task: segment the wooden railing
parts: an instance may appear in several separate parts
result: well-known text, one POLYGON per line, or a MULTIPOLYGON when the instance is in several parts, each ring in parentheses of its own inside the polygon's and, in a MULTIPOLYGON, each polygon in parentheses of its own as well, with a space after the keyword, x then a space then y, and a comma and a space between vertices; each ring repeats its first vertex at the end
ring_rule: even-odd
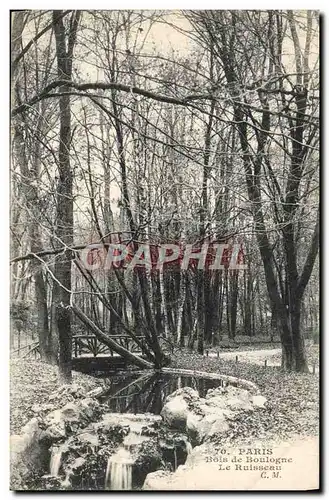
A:
MULTIPOLYGON (((73 336, 72 341, 72 353, 74 357, 78 357, 82 355, 91 355, 95 357, 101 354, 109 355, 114 357, 115 353, 111 348, 107 346, 103 343, 99 341, 97 337, 93 335, 81 335, 79 336, 73 336)), ((123 347, 131 352, 136 353, 142 352, 140 348, 133 339, 126 335, 112 335, 110 338, 123 347)), ((142 336, 136 336, 139 342, 144 343, 146 338, 142 336)))

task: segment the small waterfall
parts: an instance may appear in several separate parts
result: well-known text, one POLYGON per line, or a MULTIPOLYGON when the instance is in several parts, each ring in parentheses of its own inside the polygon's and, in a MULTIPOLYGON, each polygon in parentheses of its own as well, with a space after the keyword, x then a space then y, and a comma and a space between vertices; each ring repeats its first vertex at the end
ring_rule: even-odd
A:
POLYGON ((143 442, 146 438, 142 435, 143 425, 143 421, 139 422, 132 422, 130 425, 130 432, 124 439, 122 444, 115 454, 110 457, 108 461, 105 479, 105 490, 132 490, 132 468, 134 461, 131 453, 134 447, 135 446, 143 442))
POLYGON ((111 463, 111 458, 110 456, 107 463, 107 467, 105 477, 105 486, 104 484, 105 490, 110 489, 110 481, 111 463))
POLYGON ((58 477, 61 464, 62 452, 63 451, 61 447, 57 447, 59 448, 53 448, 52 450, 50 462, 50 475, 57 477, 58 477))
POLYGON ((108 461, 105 482, 105 489, 116 490, 132 490, 132 457, 129 451, 125 447, 120 447, 118 451, 114 455, 110 457, 108 461))
POLYGON ((71 487, 70 475, 70 471, 68 472, 67 473, 64 481, 62 481, 61 486, 62 488, 66 489, 70 489, 71 487))
POLYGON ((191 444, 188 440, 186 443, 186 449, 187 455, 190 455, 192 453, 192 449, 193 449, 191 444))
POLYGON ((132 448, 136 445, 142 443, 145 439, 142 435, 142 429, 136 429, 136 431, 131 431, 125 438, 122 445, 126 450, 131 451, 132 448))

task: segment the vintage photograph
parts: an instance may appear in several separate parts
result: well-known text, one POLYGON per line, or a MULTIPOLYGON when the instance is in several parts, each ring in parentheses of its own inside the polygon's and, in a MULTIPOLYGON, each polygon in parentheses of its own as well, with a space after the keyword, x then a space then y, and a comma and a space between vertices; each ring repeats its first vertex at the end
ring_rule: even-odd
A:
POLYGON ((311 10, 12 10, 10 21, 10 491, 36 491, 311 491, 320 489, 319 419, 320 345, 319 227, 320 137, 320 12, 311 10))

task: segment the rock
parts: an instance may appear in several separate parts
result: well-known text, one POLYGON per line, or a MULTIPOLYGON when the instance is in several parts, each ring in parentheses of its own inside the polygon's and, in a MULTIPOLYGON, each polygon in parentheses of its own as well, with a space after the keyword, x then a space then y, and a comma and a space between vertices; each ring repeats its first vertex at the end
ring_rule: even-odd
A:
POLYGON ((80 419, 82 416, 81 408, 75 403, 67 403, 60 411, 62 419, 67 423, 75 424, 79 424, 80 419))
POLYGON ((255 395, 257 396, 253 396, 252 401, 252 402, 255 407, 264 408, 264 406, 267 401, 268 400, 264 397, 260 395, 255 395))
POLYGON ((68 470, 67 477, 69 480, 72 475, 74 476, 79 475, 80 475, 85 465, 86 461, 87 460, 83 457, 77 457, 74 462, 70 464, 70 466, 68 470))
POLYGON ((80 405, 80 410, 82 415, 85 420, 89 421, 98 417, 98 414, 100 409, 100 405, 98 401, 92 398, 85 398, 81 400, 80 405))
POLYGON ((11 457, 16 457, 14 456, 20 453, 25 449, 26 445, 26 440, 24 436, 20 435, 11 435, 10 438, 10 451, 11 457))
POLYGON ((199 396, 198 392, 190 387, 185 387, 178 389, 169 395, 167 397, 165 401, 165 403, 166 403, 178 397, 182 399, 187 403, 192 403, 197 401, 200 399, 199 396))
POLYGON ((132 471, 132 480, 134 485, 141 487, 143 484, 148 473, 155 471, 163 466, 163 459, 162 455, 161 450, 158 444, 155 440, 149 438, 145 438, 146 440, 135 447, 132 452, 133 459, 134 463, 132 471))
POLYGON ((205 440, 210 438, 216 434, 226 433, 229 429, 229 426, 226 420, 227 413, 219 408, 217 412, 209 413, 203 417, 199 415, 193 413, 189 413, 187 420, 187 430, 188 436, 193 444, 201 444, 205 440))
MULTIPOLYGON (((149 414, 136 415, 108 413, 100 415, 109 409, 91 397, 99 393, 99 388, 83 398, 79 386, 71 388, 64 386, 62 390, 66 404, 60 409, 54 409, 57 403, 50 403, 34 408, 38 415, 23 428, 24 436, 12 436, 14 463, 18 464, 19 474, 14 473, 14 479, 18 485, 27 485, 26 477, 32 477, 31 470, 36 471, 39 479, 49 467, 50 457, 49 448, 53 445, 60 450, 60 468, 58 472, 60 479, 50 475, 41 477, 41 489, 96 490, 104 490, 104 481, 109 460, 117 451, 119 447, 129 449, 134 465, 132 470, 133 484, 140 487, 144 484, 143 489, 163 489, 158 486, 172 481, 169 469, 182 473, 186 463, 195 459, 195 447, 192 451, 186 433, 193 445, 210 445, 213 437, 228 432, 230 425, 229 419, 233 419, 243 411, 255 410, 265 404, 266 399, 261 396, 253 396, 247 390, 229 386, 208 391, 206 398, 200 398, 198 392, 189 387, 179 389, 167 397, 160 416, 149 414)), ((52 468, 53 475, 56 469, 52 468)))
POLYGON ((95 429, 99 439, 101 447, 102 446, 107 443, 121 443, 126 436, 131 432, 140 436, 152 436, 156 435, 162 421, 161 415, 145 414, 145 418, 143 414, 122 414, 108 413, 103 415, 102 420, 91 425, 95 429))
POLYGON ((91 450, 92 450, 98 447, 99 445, 99 441, 98 436, 89 432, 82 432, 84 433, 79 433, 77 437, 78 437, 80 441, 90 446, 91 450))
POLYGON ((75 402, 69 402, 61 410, 55 410, 48 414, 44 420, 45 432, 45 437, 52 442, 55 442, 63 439, 75 430, 86 425, 90 421, 98 416, 99 404, 96 400, 90 398, 86 398, 75 402))
POLYGON ((227 420, 233 418, 236 413, 254 410, 255 406, 263 401, 263 399, 253 399, 251 393, 247 390, 232 386, 227 386, 209 390, 205 398, 200 398, 197 392, 191 388, 187 387, 179 389, 166 398, 166 403, 162 410, 161 415, 164 421, 169 427, 181 430, 185 429, 190 439, 193 444, 200 444, 215 435, 226 433, 229 429, 229 424, 227 420), (256 405, 253 402, 256 401, 256 405))
POLYGON ((97 387, 93 389, 86 394, 86 397, 90 398, 94 398, 100 396, 105 390, 105 388, 103 387, 97 387))
POLYGON ((209 399, 214 398, 219 396, 220 397, 227 392, 226 388, 222 387, 220 387, 213 389, 209 389, 206 394, 205 399, 209 399))
POLYGON ((53 410, 54 410, 54 406, 52 403, 48 403, 46 404, 36 404, 31 407, 31 409, 32 413, 37 415, 41 417, 43 417, 48 413, 53 410))
POLYGON ((225 424, 225 418, 222 414, 212 413, 207 415, 200 421, 198 431, 199 431, 200 439, 200 443, 207 437, 210 432, 211 429, 216 422, 218 422, 219 427, 225 424))
POLYGON ((224 388, 219 388, 213 389, 208 391, 205 400, 205 404, 209 406, 214 407, 221 408, 225 410, 230 410, 234 412, 241 411, 249 411, 254 409, 252 395, 248 390, 233 386, 228 386, 224 388))
POLYGON ((193 445, 194 444, 200 444, 201 440, 200 431, 200 427, 203 417, 199 415, 194 414, 196 413, 189 412, 187 418, 186 424, 186 428, 187 434, 193 445))
POLYGON ((212 438, 214 436, 219 434, 223 434, 228 431, 230 427, 225 418, 223 414, 223 419, 218 418, 213 422, 208 432, 207 431, 207 435, 206 439, 208 440, 212 438))
POLYGON ((49 396, 48 401, 50 402, 57 401, 65 401, 69 402, 77 399, 81 399, 85 397, 85 389, 77 384, 68 384, 61 386, 49 396))
POLYGON ((62 414, 61 410, 56 410, 47 415, 44 423, 46 428, 44 432, 44 438, 52 442, 60 441, 66 437, 66 432, 65 421, 62 414))
POLYGON ((224 388, 220 388, 212 389, 207 392, 206 398, 206 404, 213 406, 219 406, 224 409, 228 407, 228 403, 232 405, 233 409, 239 409, 240 406, 242 406, 240 402, 242 401, 246 403, 246 407, 249 407, 252 403, 252 398, 251 393, 247 390, 238 388, 234 386, 228 386, 224 388), (234 408, 236 404, 238 408, 234 408), (239 403, 236 402, 239 401, 239 403))
POLYGON ((206 451, 208 448, 209 444, 207 443, 202 443, 204 444, 194 447, 192 451, 187 458, 186 463, 185 461, 185 466, 190 467, 191 467, 195 464, 200 462, 200 461, 204 463, 206 460, 206 455, 207 455, 206 451))
POLYGON ((143 490, 160 490, 160 492, 162 488, 157 486, 159 482, 163 483, 163 481, 168 479, 171 475, 170 471, 161 470, 157 470, 157 471, 147 474, 145 481, 144 480, 143 490))
MULTIPOLYGON (((92 420, 98 418, 100 405, 97 400, 90 398, 79 399, 81 392, 79 386, 65 388, 67 395, 71 398, 78 396, 75 400, 67 403, 63 408, 50 411, 46 416, 31 419, 22 429, 22 435, 11 436, 11 487, 14 491, 22 489, 28 477, 30 477, 32 472, 37 473, 48 469, 49 465, 50 455, 49 449, 52 444, 58 443, 63 441, 79 428, 84 427, 92 420)), ((86 432, 81 434, 80 443, 91 455, 98 445, 98 436, 94 433, 86 432)), ((33 408, 42 414, 46 409, 53 408, 54 404, 48 404, 33 408)), ((47 479, 42 481, 41 489, 56 489, 47 483, 52 481, 47 479), (47 485, 43 484, 46 480, 47 485)))
POLYGON ((253 410, 253 407, 251 401, 247 401, 236 397, 234 397, 225 400, 226 406, 229 409, 233 411, 248 411, 253 410))
POLYGON ((118 444, 122 442, 124 438, 128 435, 129 431, 129 426, 125 426, 118 424, 109 424, 102 422, 95 425, 95 429, 97 433, 101 447, 110 443, 116 443, 118 444))
POLYGON ((184 430, 184 425, 189 438, 193 445, 198 445, 206 441, 211 440, 213 436, 228 432, 230 425, 229 421, 242 412, 254 411, 258 407, 262 407, 267 400, 261 396, 253 396, 251 392, 246 389, 234 386, 227 386, 209 390, 205 398, 200 398, 197 392, 191 388, 187 387, 179 389, 166 398, 166 402, 161 413, 161 415, 168 426, 175 429, 184 430))
POLYGON ((80 490, 83 489, 100 489, 104 488, 104 481, 108 457, 114 452, 115 447, 110 445, 98 446, 98 437, 90 432, 81 432, 80 434, 72 436, 65 442, 62 449, 60 475, 63 482, 62 485, 66 482, 66 489, 80 490))
POLYGON ((185 430, 186 426, 186 422, 188 414, 188 406, 184 399, 180 395, 173 398, 168 401, 164 406, 161 412, 161 417, 162 415, 164 421, 169 427, 174 428, 180 430, 185 430))
POLYGON ((74 462, 77 457, 84 457, 90 454, 94 454, 97 452, 100 445, 100 441, 98 437, 95 429, 89 429, 84 431, 70 437, 65 443, 62 447, 62 462, 70 464, 74 462))
POLYGON ((185 463, 188 453, 191 448, 191 446, 185 433, 176 432, 170 431, 166 431, 164 436, 159 440, 159 445, 162 457, 165 464, 170 464, 170 468, 173 470, 179 466, 185 463))
POLYGON ((10 467, 11 471, 10 476, 10 488, 15 491, 24 489, 25 478, 28 476, 31 471, 40 470, 48 463, 49 452, 47 448, 42 442, 42 437, 43 433, 39 426, 38 419, 33 418, 22 429, 23 433, 20 435, 14 435, 10 437, 10 467))
POLYGON ((212 447, 211 443, 207 443, 193 449, 192 453, 188 458, 185 465, 178 467, 176 471, 172 472, 159 470, 147 476, 142 490, 166 491, 164 490, 180 490, 184 491, 189 490, 199 491, 204 490, 216 490, 209 485, 215 482, 217 487, 216 489, 218 492, 221 488, 222 475, 218 473, 218 463, 206 463, 206 456, 217 456, 218 451, 212 447))
POLYGON ((157 436, 159 432, 160 425, 162 421, 161 419, 161 421, 157 421, 151 422, 147 424, 142 426, 141 431, 141 435, 146 436, 157 436))
POLYGON ((27 454, 30 448, 33 448, 38 445, 41 434, 42 436, 42 432, 39 427, 39 423, 37 419, 33 418, 23 427, 21 435, 12 435, 10 438, 10 446, 11 458, 17 460, 17 456, 24 454, 27 454))
POLYGON ((61 490, 61 482, 59 477, 57 477, 50 475, 45 475, 40 478, 40 479, 37 485, 37 490, 45 491, 52 490, 56 491, 61 490))
POLYGON ((251 397, 251 392, 246 389, 245 389, 231 385, 225 387, 225 392, 228 396, 233 397, 237 397, 240 399, 247 400, 249 401, 251 397))
POLYGON ((39 421, 38 419, 34 417, 22 428, 22 430, 21 434, 27 434, 31 436, 31 437, 37 435, 35 434, 40 433, 39 421))

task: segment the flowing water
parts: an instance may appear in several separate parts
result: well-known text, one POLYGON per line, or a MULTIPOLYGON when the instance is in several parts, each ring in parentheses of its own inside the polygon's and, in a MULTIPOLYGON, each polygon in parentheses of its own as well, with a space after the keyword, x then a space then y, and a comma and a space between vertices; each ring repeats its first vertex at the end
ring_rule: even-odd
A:
POLYGON ((133 462, 132 457, 130 451, 123 447, 120 447, 116 453, 110 457, 108 462, 105 481, 105 490, 132 490, 132 466, 133 462))
POLYGON ((63 451, 61 447, 57 447, 59 448, 53 448, 51 453, 50 466, 50 475, 57 477, 59 476, 59 472, 61 464, 62 454, 63 451))
MULTIPOLYGON (((106 403, 111 411, 127 414, 132 413, 138 414, 147 413, 160 414, 166 397, 177 389, 187 386, 196 389, 201 397, 205 396, 208 390, 223 385, 221 380, 214 380, 188 376, 161 374, 157 374, 150 376, 140 376, 136 375, 107 377, 109 388, 101 398, 102 402, 106 403)), ((125 438, 117 452, 108 459, 105 481, 105 490, 132 490, 133 454, 134 446, 140 443, 145 439, 141 434, 143 423, 136 421, 130 424, 130 432, 125 438)), ((175 446, 173 452, 173 465, 175 471, 178 466, 178 458, 175 446)), ((187 440, 186 449, 188 456, 192 451, 192 445, 187 440)))
POLYGON ((131 422, 129 434, 125 438, 122 444, 114 455, 111 456, 108 461, 105 479, 105 490, 132 490, 132 469, 134 460, 133 459, 131 451, 135 446, 143 442, 146 438, 141 435, 142 431, 143 422, 131 422))
MULTIPOLYGON (((128 375, 120 374, 110 377, 106 376, 108 389, 99 400, 108 407, 110 419, 116 413, 121 413, 124 420, 126 413, 130 429, 129 433, 115 453, 108 458, 104 488, 108 490, 117 491, 123 490, 128 491, 133 489, 133 469, 136 456, 136 451, 145 438, 142 434, 142 429, 147 421, 146 412, 155 415, 159 415, 163 407, 166 397, 179 388, 188 386, 198 391, 200 396, 204 397, 208 390, 223 385, 223 381, 219 380, 204 379, 199 377, 164 374, 142 375, 138 374, 128 375)), ((64 445, 52 448, 50 463, 50 475, 59 477, 63 458, 64 445)), ((182 460, 181 452, 174 446, 172 456, 170 460, 175 471, 182 460)), ((187 456, 192 452, 192 445, 187 440, 186 445, 187 456)), ((63 485, 70 489, 70 478, 68 473, 63 485)), ((151 418, 161 418, 155 416, 151 418)))
POLYGON ((192 449, 193 449, 191 444, 188 440, 186 443, 186 447, 187 455, 190 455, 192 453, 192 449))

